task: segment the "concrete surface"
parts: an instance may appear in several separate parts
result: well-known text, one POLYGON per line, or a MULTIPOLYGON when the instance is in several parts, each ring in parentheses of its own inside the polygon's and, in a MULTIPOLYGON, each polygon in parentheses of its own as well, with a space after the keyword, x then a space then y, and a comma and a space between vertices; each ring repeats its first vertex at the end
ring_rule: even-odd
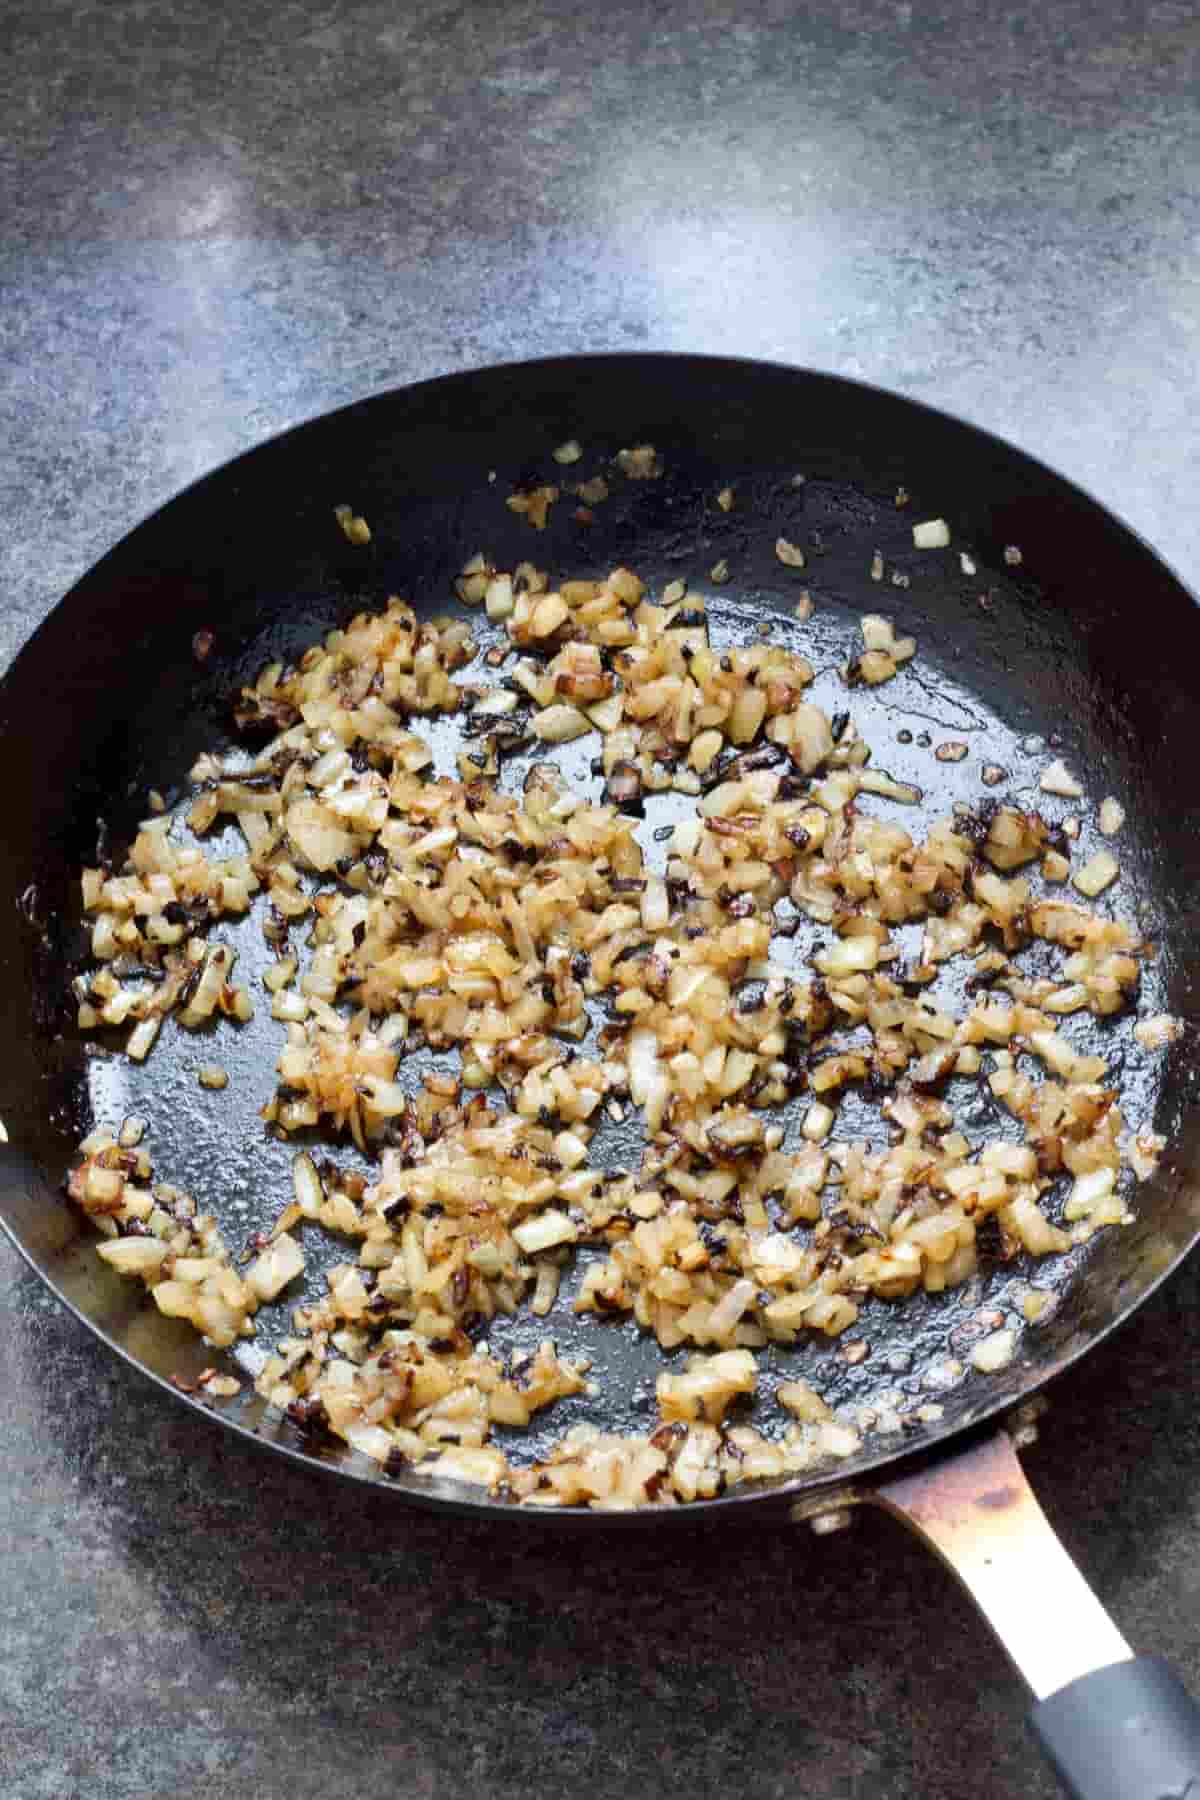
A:
MULTIPOLYGON (((1200 344, 1200 24, 1191 5, 831 0, 534 6, 266 0, 254 7, 50 0, 0 13, 0 651, 6 657, 101 550, 191 477, 279 427, 385 385, 503 357, 618 347, 736 349, 876 379, 970 415, 1058 464, 1125 514, 1192 581, 1200 580, 1200 417, 1193 397, 1200 344)), ((450 1525, 288 1470, 176 1415, 58 1312, 0 1242, 0 1792, 9 1800, 216 1795, 434 1797, 743 1793, 834 1800, 1013 1800, 1052 1792, 1024 1729, 1021 1687, 941 1570, 881 1519, 816 1545, 801 1533, 559 1541, 450 1525)), ((1195 1267, 1057 1392, 1044 1443, 1029 1461, 1054 1518, 1131 1639, 1172 1655, 1200 1691, 1200 1436, 1195 1417, 1195 1267)))

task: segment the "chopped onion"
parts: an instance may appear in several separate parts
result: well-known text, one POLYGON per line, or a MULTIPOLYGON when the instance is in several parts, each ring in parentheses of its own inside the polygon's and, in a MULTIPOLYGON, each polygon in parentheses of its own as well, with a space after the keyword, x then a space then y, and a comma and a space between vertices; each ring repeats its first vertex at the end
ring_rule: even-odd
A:
POLYGON ((125 1045, 126 1054, 132 1061, 144 1061, 157 1036, 161 1025, 161 1017, 156 1014, 151 1014, 135 1026, 125 1045))
POLYGON ((587 716, 574 707, 563 704, 549 706, 533 718, 533 729, 535 734, 546 742, 555 743, 564 742, 586 734, 593 728, 587 716))
POLYGON ((496 623, 511 617, 515 605, 512 575, 498 574, 488 580, 484 594, 485 607, 488 618, 496 623))
POLYGON ((1168 1014, 1158 1014, 1141 1020, 1134 1028, 1134 1036, 1143 1048, 1154 1051, 1165 1048, 1183 1035, 1183 1022, 1168 1014))
POLYGON ((834 1123, 834 1113, 829 1106, 821 1102, 817 1102, 810 1106, 805 1116, 802 1127, 802 1135, 811 1142, 821 1142, 827 1137, 834 1123))
POLYGON ((293 803, 285 816, 288 834, 297 851, 311 867, 321 872, 327 872, 339 862, 352 856, 357 843, 352 832, 344 828, 329 807, 314 798, 302 798, 293 803))
POLYGON ((262 1301, 272 1301, 287 1284, 303 1272, 305 1264, 302 1248, 287 1232, 283 1232, 269 1243, 245 1272, 245 1280, 262 1301))
POLYGON ((670 908, 666 884, 659 876, 648 876, 643 892, 641 907, 642 924, 649 930, 657 931, 665 928, 669 922, 670 908))
POLYGON ((1106 836, 1113 836, 1119 832, 1125 821, 1125 811, 1116 799, 1110 796, 1102 801, 1099 811, 1098 823, 1101 833, 1106 836))
POLYGON ((923 798, 923 791, 913 784, 900 782, 885 772, 868 767, 862 771, 859 777, 860 790, 905 804, 919 804, 923 798))
POLYGON ((325 1199, 324 1188, 312 1158, 306 1153, 301 1153, 293 1160, 292 1175, 295 1201, 304 1217, 314 1219, 319 1218, 325 1199))
POLYGON ((120 1238, 102 1245, 98 1249, 99 1255, 122 1274, 147 1277, 160 1271, 170 1252, 166 1244, 149 1237, 120 1238))
POLYGON ((528 1255, 566 1243, 574 1242, 578 1235, 577 1228, 566 1213, 550 1209, 534 1218, 514 1227, 512 1235, 519 1246, 528 1255))
POLYGON ((338 505, 334 510, 335 517, 348 541, 357 546, 365 545, 371 541, 371 531, 365 519, 355 514, 349 505, 338 505))
POLYGON ((992 1333, 978 1342, 971 1350, 970 1359, 974 1367, 981 1372, 994 1373, 1008 1365, 1012 1360, 1015 1351, 1016 1335, 1014 1329, 1001 1329, 992 1333))
POLYGON ((1040 788, 1046 793, 1071 798, 1080 798, 1084 790, 1060 758, 1051 763, 1042 773, 1039 783, 1040 788))
POLYGON ((630 1093, 635 1103, 644 1109, 648 1129, 656 1131, 661 1124, 669 1091, 668 1081, 659 1061, 656 1035, 647 1029, 635 1029, 631 1035, 629 1049, 629 1075, 630 1093))
POLYGON ((489 716, 503 716, 512 713, 518 704, 518 697, 511 689, 494 689, 486 691, 477 702, 474 710, 476 715, 489 716))
POLYGON ((1087 898, 1095 898, 1115 881, 1119 874, 1119 864, 1109 851, 1100 850, 1073 876, 1073 886, 1087 898))

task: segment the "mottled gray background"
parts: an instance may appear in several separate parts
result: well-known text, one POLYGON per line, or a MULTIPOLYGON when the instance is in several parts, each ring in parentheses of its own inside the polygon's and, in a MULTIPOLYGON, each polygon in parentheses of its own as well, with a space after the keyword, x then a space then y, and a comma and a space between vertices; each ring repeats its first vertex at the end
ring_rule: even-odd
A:
MULTIPOLYGON (((970 415, 1061 466, 1127 515, 1191 581, 1200 580, 1200 431, 1194 381, 1200 338, 1200 23, 1192 4, 757 3, 395 5, 12 0, 0 12, 0 649, 6 657, 93 558, 183 482, 277 428, 383 386, 500 358, 574 349, 681 348, 762 354, 875 379, 970 415)), ((450 1797, 742 1793, 844 1800, 997 1800, 1051 1793, 1024 1730, 1020 1685, 939 1568, 881 1519, 818 1545, 802 1533, 552 1541, 447 1524, 285 1469, 195 1426, 103 1356, 0 1247, 0 1793, 7 1797, 450 1797)), ((1200 1436, 1194 1415, 1195 1268, 1058 1391, 1043 1445, 1028 1459, 1050 1511, 1129 1636, 1175 1656, 1200 1690, 1200 1436)))

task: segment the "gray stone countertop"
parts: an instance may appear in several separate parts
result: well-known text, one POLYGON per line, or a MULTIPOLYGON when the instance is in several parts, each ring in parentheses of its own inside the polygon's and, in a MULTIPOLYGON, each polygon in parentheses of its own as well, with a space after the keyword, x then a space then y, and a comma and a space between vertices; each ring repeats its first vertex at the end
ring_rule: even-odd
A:
MULTIPOLYGON (((971 416, 1056 464, 1120 511, 1192 582, 1200 580, 1200 111, 1200 23, 1185 0, 1000 5, 942 0, 699 0, 601 6, 265 0, 253 7, 46 0, 0 19, 0 649, 6 659, 90 561, 183 483, 272 431, 384 386, 497 359, 581 349, 737 350, 877 380, 971 416)), ((882 1518, 822 1542, 777 1530, 564 1539, 445 1522, 281 1465, 191 1421, 115 1363, 48 1299, 0 1241, 0 1790, 5 1799, 360 1795, 365 1800, 752 1793, 826 1800, 1009 1800, 1053 1791, 1026 1734, 1021 1686, 942 1570, 882 1518)), ((1195 1264, 1056 1391, 1042 1445, 1028 1459, 1048 1510, 1131 1640, 1172 1655, 1200 1691, 1200 1434, 1195 1417, 1195 1264)))

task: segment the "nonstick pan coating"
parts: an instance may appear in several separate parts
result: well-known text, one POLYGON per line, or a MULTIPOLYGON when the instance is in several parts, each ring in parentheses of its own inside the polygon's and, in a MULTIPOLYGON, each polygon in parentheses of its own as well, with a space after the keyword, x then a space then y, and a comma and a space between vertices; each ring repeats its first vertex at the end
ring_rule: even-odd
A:
MULTIPOLYGON (((879 609, 919 639, 917 662, 894 682, 848 701, 881 766, 925 789, 924 821, 982 797, 981 764, 1008 771, 990 797, 1033 797, 1041 767, 1055 754, 1081 773, 1091 802, 1113 793, 1126 808, 1120 900, 1161 947, 1145 974, 1143 996, 1186 1021, 1185 1036, 1162 1058, 1138 1052, 1125 1026, 1091 1025, 1092 1039, 1111 1056, 1120 1041, 1127 1115, 1172 1140, 1158 1174, 1138 1191, 1138 1220, 1052 1265, 993 1264, 979 1292, 867 1305, 854 1335, 870 1343, 870 1357, 852 1368, 828 1339, 765 1355, 767 1382, 802 1373, 834 1398, 864 1401, 884 1387, 941 1407, 942 1415, 902 1439, 866 1436, 862 1452, 830 1472, 704 1503, 704 1511, 779 1502, 937 1444, 1032 1392, 1126 1316, 1191 1247, 1200 1228, 1194 1058, 1200 838, 1191 825, 1190 765, 1200 732, 1200 615, 1184 586, 1125 526, 1063 479, 979 430, 888 393, 814 373, 720 358, 624 356, 549 360, 453 376, 368 400, 285 434, 204 479, 139 527, 78 584, 20 654, 0 687, 0 728, 9 778, 0 877, 0 1111, 15 1146, 5 1159, 0 1215, 31 1264, 92 1329, 159 1381, 192 1379, 214 1354, 96 1259, 93 1238, 60 1196, 61 1178, 83 1129, 136 1111, 147 1118, 156 1171, 189 1187, 238 1243, 283 1204, 293 1148, 268 1139, 256 1111, 272 1091, 279 1030, 266 1014, 212 1042, 167 1029, 143 1069, 80 1041, 71 1025, 65 979, 83 951, 75 877, 102 837, 119 848, 156 787, 172 799, 198 750, 229 740, 229 697, 269 659, 291 655, 327 628, 398 592, 424 613, 452 610, 451 578, 482 547, 505 567, 527 557, 565 576, 630 564, 655 588, 681 575, 709 595, 714 639, 747 641, 760 631, 802 647, 819 671, 813 698, 833 711, 858 616, 879 609), (1023 1335, 1016 1359, 1002 1374, 934 1387, 937 1371, 963 1349, 966 1315, 1033 1274, 1062 1293, 1052 1321, 1023 1335), (620 484, 587 525, 564 496, 540 535, 503 505, 518 481, 575 479, 598 470, 625 445, 653 442, 666 465, 660 481, 620 484), (911 523, 938 515, 951 523, 954 553, 914 554, 911 523), (347 500, 372 523, 369 548, 348 545, 332 515, 347 500), (195 1067, 215 1057, 231 1071, 224 1094, 198 1089, 195 1067), (772 546, 781 534, 807 548, 803 577, 779 564, 772 546), (907 588, 870 580, 873 550, 912 578, 907 588), (564 472, 550 452, 572 436, 585 446, 584 461, 564 472), (939 763, 933 749, 948 738, 968 743, 963 763, 939 763), (816 603, 809 626, 794 618, 801 583, 816 603), (729 514, 714 504, 726 484, 738 498, 729 514), (956 547, 968 548, 978 572, 963 572, 956 547)), ((653 1379, 662 1355, 629 1327, 576 1319, 563 1301, 548 1320, 515 1323, 506 1345, 545 1335, 594 1358, 602 1397, 559 1403, 550 1425, 513 1441, 510 1454, 535 1454, 574 1419, 640 1432, 653 1417, 653 1379)), ((312 1444, 250 1397, 223 1406, 224 1422, 287 1454, 368 1481, 380 1472, 340 1446, 312 1444)), ((405 1477, 388 1483, 400 1494, 452 1508, 514 1512, 477 1491, 405 1477)), ((265 951, 254 923, 236 935, 252 990, 265 951)), ((609 1164, 631 1161, 637 1147, 615 1130, 597 1146, 609 1164)), ((871 1109, 849 1099, 838 1129, 870 1131, 871 1109)), ((567 768, 586 787, 594 744, 585 739, 567 768)), ((967 1128, 984 1137, 998 1122, 978 1098, 967 1128)), ((630 1515, 635 1520, 695 1517, 689 1508, 630 1515)))

